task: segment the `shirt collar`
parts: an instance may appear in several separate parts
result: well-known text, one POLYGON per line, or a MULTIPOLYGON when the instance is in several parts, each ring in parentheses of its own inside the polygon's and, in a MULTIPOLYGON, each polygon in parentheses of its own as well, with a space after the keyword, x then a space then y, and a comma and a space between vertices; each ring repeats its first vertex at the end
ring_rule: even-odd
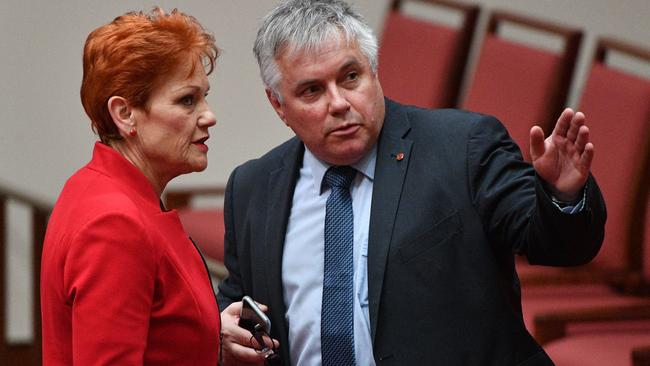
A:
MULTIPOLYGON (((306 147, 303 159, 303 163, 312 173, 314 188, 317 192, 322 193, 321 188, 321 183, 326 172, 332 165, 325 162, 318 158, 306 147)), ((372 182, 374 179, 374 174, 376 162, 377 150, 376 143, 371 150, 361 159, 355 163, 351 165, 353 168, 362 173, 363 176, 372 182)))

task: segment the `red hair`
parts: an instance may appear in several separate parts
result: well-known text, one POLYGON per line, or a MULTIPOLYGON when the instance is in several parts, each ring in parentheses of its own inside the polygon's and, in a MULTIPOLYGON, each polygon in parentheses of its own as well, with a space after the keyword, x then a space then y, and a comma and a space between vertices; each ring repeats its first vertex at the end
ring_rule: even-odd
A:
MULTIPOLYGON (((189 60, 201 60, 208 75, 212 72, 219 53, 213 36, 194 18, 175 9, 168 15, 158 6, 148 14, 141 12, 130 12, 116 18, 110 23, 96 29, 89 34, 85 44, 83 58, 83 76, 80 94, 83 106, 92 122, 92 127, 103 142, 122 138, 109 113, 107 104, 110 97, 120 96, 126 99, 132 107, 146 108, 149 97, 160 81, 173 70, 189 60)), ((194 73, 193 66, 188 77, 194 73)))

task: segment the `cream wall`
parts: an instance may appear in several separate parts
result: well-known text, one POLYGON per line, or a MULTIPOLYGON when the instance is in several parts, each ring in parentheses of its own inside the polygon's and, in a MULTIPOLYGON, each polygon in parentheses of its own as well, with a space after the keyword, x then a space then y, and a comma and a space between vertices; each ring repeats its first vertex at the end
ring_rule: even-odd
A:
MULTIPOLYGON (((266 101, 251 50, 258 19, 278 1, 272 0, 203 1, 128 1, 70 0, 58 2, 29 0, 5 0, 0 3, 0 52, 2 63, 0 70, 0 122, 3 128, 0 134, 0 184, 10 186, 47 201, 54 201, 66 178, 89 159, 95 137, 91 132, 78 95, 81 76, 81 56, 83 43, 89 31, 127 10, 148 9, 157 3, 167 9, 177 6, 196 17, 215 34, 218 44, 223 51, 216 71, 210 78, 212 89, 209 100, 217 115, 218 123, 211 131, 209 166, 205 172, 177 178, 171 185, 223 184, 234 167, 244 161, 259 155, 291 135, 290 131, 279 121, 266 101)), ((600 34, 615 35, 650 48, 650 6, 647 0, 518 0, 482 0, 483 8, 500 7, 581 27, 587 30, 580 65, 585 65, 591 55, 594 37, 600 34)), ((357 0, 353 1, 379 33, 388 0, 357 0)), ((482 20, 488 14, 484 10, 482 20)))
MULTIPOLYGON (((209 101, 217 116, 219 124, 211 130, 209 166, 205 172, 181 177, 172 182, 172 186, 225 184, 229 173, 235 166, 262 153, 292 135, 275 115, 265 97, 251 49, 258 19, 275 4, 276 0, 227 0, 143 1, 67 0, 63 1, 3 0, 0 4, 0 169, 0 184, 53 203, 66 179, 89 159, 95 139, 80 103, 78 94, 81 77, 81 54, 85 37, 91 30, 128 10, 150 9, 155 3, 166 9, 176 7, 197 17, 216 37, 218 44, 223 51, 216 70, 210 78, 212 86, 209 101)), ((581 27, 587 32, 580 60, 580 69, 576 81, 581 85, 584 68, 591 56, 595 37, 602 34, 615 36, 650 48, 650 6, 647 0, 478 0, 485 11, 497 7, 581 27)), ((25 284, 29 282, 28 237, 21 232, 20 217, 26 216, 18 212, 15 227, 10 229, 11 303, 9 318, 13 319, 11 334, 17 339, 29 338, 29 315, 23 310, 29 307, 30 291, 25 284)), ((380 31, 388 0, 355 0, 356 4, 374 29, 380 31)), ((575 104, 578 88, 574 88, 569 104, 575 104)), ((484 10, 481 24, 487 15, 484 10)))
MULTIPOLYGON (((216 70, 210 77, 212 88, 208 99, 217 116, 217 126, 211 129, 209 167, 204 173, 178 177, 172 184, 178 185, 207 184, 225 184, 229 173, 237 164, 257 156, 290 136, 290 130, 281 123, 267 102, 251 50, 258 21, 277 1, 264 0, 214 1, 77 1, 72 0, 59 2, 42 1, 4 0, 0 5, 0 52, 3 66, 0 70, 0 121, 3 127, 0 138, 0 185, 7 185, 53 203, 68 176, 90 159, 94 138, 79 99, 79 88, 82 74, 81 55, 85 38, 90 31, 128 10, 149 9, 157 3, 167 10, 177 6, 182 10, 195 16, 215 35, 218 45, 223 51, 216 70)), ((375 25, 379 22, 384 9, 384 1, 366 0, 357 2, 375 25)))

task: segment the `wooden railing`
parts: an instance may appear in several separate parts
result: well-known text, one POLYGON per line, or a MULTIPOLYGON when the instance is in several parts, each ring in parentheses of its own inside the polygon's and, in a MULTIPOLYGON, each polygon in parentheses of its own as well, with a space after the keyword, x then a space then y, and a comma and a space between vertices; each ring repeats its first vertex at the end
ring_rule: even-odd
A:
POLYGON ((40 269, 42 246, 48 219, 52 209, 52 205, 45 203, 16 191, 0 186, 0 333, 0 365, 23 365, 28 366, 41 364, 41 327, 40 304, 40 269), (7 238, 9 221, 5 211, 9 200, 29 209, 31 213, 31 220, 29 224, 32 234, 32 280, 33 302, 30 310, 33 314, 33 341, 27 344, 22 343, 18 344, 10 342, 7 338, 8 321, 7 317, 8 295, 7 277, 8 273, 7 238))

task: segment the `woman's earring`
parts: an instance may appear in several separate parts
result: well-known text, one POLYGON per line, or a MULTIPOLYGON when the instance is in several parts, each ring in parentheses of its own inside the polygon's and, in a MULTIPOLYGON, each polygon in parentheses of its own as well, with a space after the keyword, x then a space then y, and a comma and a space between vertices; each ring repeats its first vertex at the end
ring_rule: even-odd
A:
POLYGON ((133 127, 132 127, 129 132, 129 134, 131 137, 135 137, 137 133, 136 134, 136 129, 133 127))

